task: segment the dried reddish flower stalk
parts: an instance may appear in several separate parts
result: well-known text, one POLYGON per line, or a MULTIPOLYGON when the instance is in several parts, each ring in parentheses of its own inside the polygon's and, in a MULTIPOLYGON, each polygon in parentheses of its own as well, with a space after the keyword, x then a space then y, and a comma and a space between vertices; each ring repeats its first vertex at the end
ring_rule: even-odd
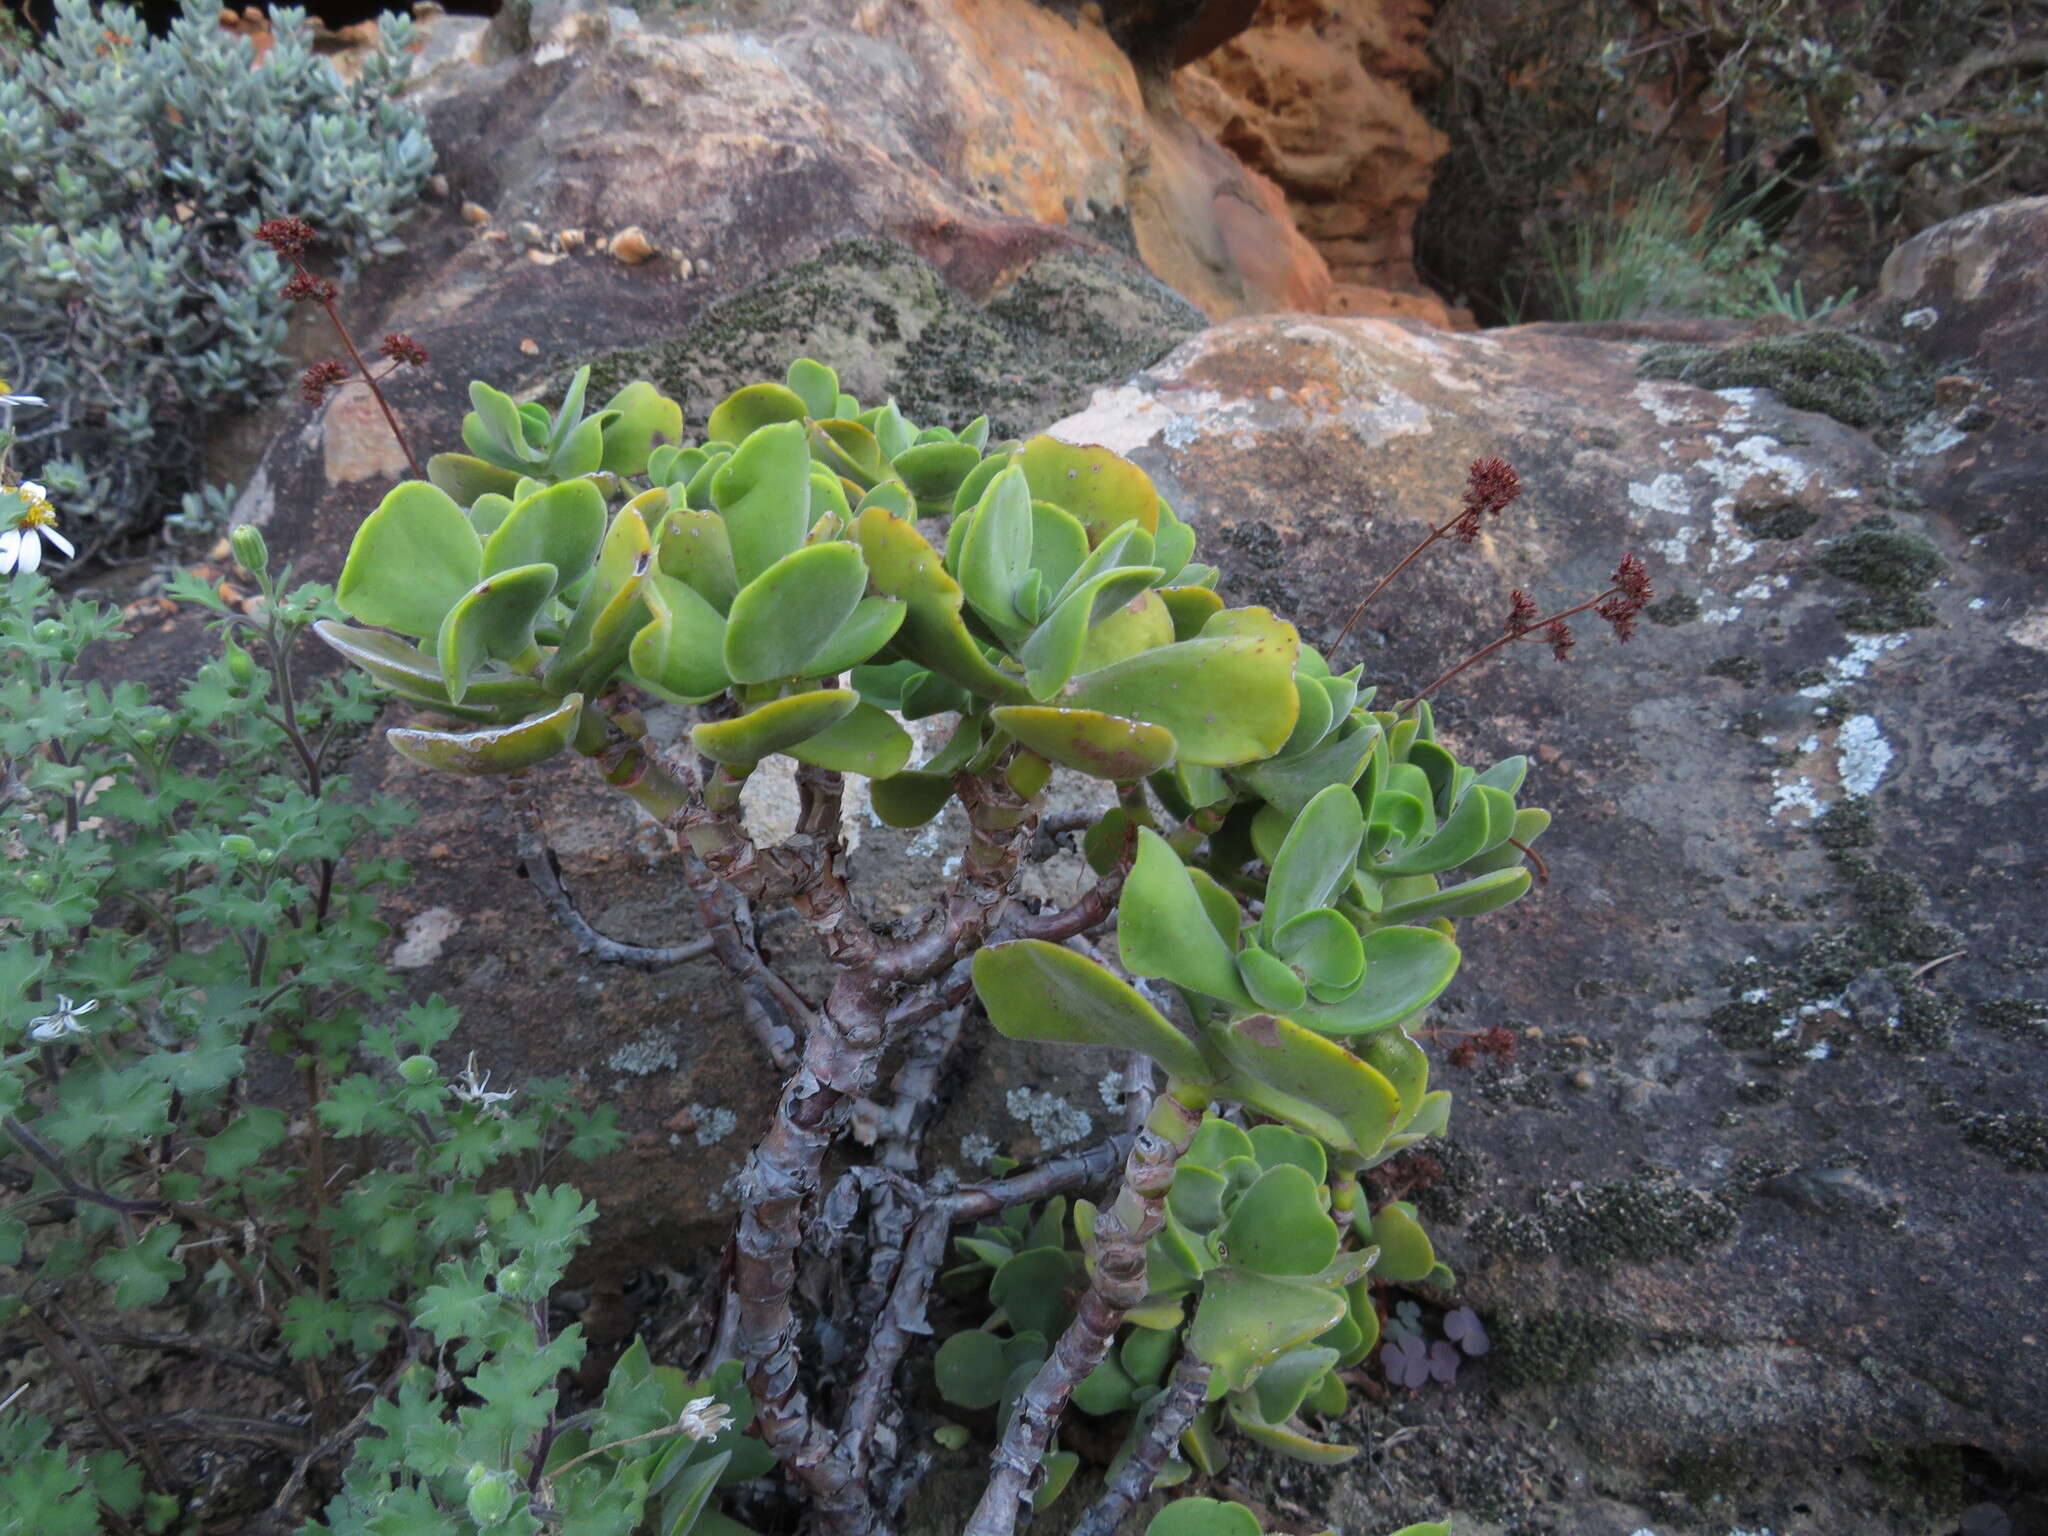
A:
MULTIPOLYGON (((325 311, 354 366, 353 375, 335 360, 315 364, 300 377, 301 396, 311 405, 318 406, 330 390, 358 379, 369 388, 405 457, 414 479, 427 478, 375 376, 370 372, 336 308, 340 290, 332 280, 312 272, 304 263, 304 252, 317 238, 317 230, 303 218, 279 217, 264 221, 253 234, 255 239, 292 263, 296 272, 280 292, 289 302, 315 302, 325 311)), ((426 351, 402 332, 386 336, 383 351, 395 367, 405 363, 424 364, 426 351), (396 344, 404 355, 391 351, 396 344)))
POLYGON ((399 365, 422 367, 430 360, 427 350, 407 333, 388 333, 380 344, 379 353, 399 365))
POLYGON ((1359 602, 1326 652, 1332 657, 1370 603, 1411 564, 1433 545, 1450 536, 1467 545, 1478 539, 1485 516, 1497 516, 1521 494, 1519 475, 1508 462, 1495 456, 1476 460, 1469 467, 1460 512, 1433 528, 1409 553, 1380 579, 1359 602))

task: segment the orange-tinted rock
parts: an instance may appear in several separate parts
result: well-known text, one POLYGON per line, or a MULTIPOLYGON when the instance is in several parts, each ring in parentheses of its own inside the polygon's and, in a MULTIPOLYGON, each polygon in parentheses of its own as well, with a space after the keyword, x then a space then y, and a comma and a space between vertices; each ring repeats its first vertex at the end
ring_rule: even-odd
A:
MULTIPOLYGON (((1429 191, 1432 168, 1448 147, 1446 138, 1423 117, 1412 97, 1434 70, 1423 48, 1430 8, 1426 0, 1264 0, 1253 27, 1175 75, 1175 95, 1191 121, 1284 191, 1299 229, 1321 254, 1339 291, 1349 288, 1348 307, 1372 301, 1377 292, 1425 295, 1412 264, 1414 222, 1429 191)), ((1438 317, 1428 307, 1387 305, 1374 312, 1438 317)))

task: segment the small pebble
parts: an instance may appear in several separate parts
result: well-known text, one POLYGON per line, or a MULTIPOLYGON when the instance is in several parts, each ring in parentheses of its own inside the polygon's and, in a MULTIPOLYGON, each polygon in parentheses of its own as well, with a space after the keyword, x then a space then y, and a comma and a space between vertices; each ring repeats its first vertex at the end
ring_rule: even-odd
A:
POLYGON ((538 356, 541 349, 536 341, 530 337, 522 340, 519 344, 519 349, 525 356, 538 356))
POLYGON ((637 265, 658 254, 658 250, 649 240, 639 226, 631 226, 614 235, 608 245, 609 252, 615 260, 628 265, 637 265))
POLYGON ((1595 1085, 1595 1078, 1592 1072, 1582 1069, 1571 1074, 1568 1079, 1569 1084, 1575 1089, 1583 1091, 1591 1090, 1595 1085))
POLYGON ((461 204, 460 211, 461 217, 468 223, 477 227, 487 226, 490 222, 490 214, 477 203, 466 201, 461 204))

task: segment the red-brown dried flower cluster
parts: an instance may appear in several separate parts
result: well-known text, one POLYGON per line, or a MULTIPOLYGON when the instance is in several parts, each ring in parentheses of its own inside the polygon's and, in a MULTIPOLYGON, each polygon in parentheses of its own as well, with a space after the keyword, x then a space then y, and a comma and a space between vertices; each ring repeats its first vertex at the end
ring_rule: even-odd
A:
POLYGON ((1646 567, 1639 557, 1632 552, 1624 555, 1611 580, 1617 591, 1599 604, 1594 611, 1612 626, 1619 640, 1625 642, 1633 633, 1638 619, 1652 596, 1652 587, 1646 567))
POLYGON ((1518 474, 1508 462, 1496 456, 1475 460, 1468 469, 1468 484, 1463 496, 1464 509, 1453 530, 1461 542, 1471 544, 1479 536, 1483 516, 1497 516, 1520 496, 1521 490, 1518 474))
POLYGON ((419 367, 425 366, 430 358, 427 350, 407 333, 388 333, 380 344, 378 350, 380 354, 398 364, 419 367))
POLYGON ((324 304, 331 303, 339 294, 338 286, 331 280, 301 269, 287 283, 281 291, 281 296, 290 302, 311 301, 324 304))
POLYGON ((317 239, 317 232, 310 223, 298 217, 279 217, 264 221, 254 232, 254 238, 281 256, 290 259, 295 259, 317 239))
POLYGON ((300 379, 300 392, 308 405, 319 406, 329 390, 347 381, 349 377, 349 370, 337 360, 327 360, 314 364, 305 370, 300 379))
POLYGON ((1532 628, 1540 616, 1538 605, 1519 587, 1511 592, 1511 612, 1504 624, 1505 633, 1517 635, 1532 628))
POLYGON ((1462 1068, 1472 1068, 1483 1055, 1504 1064, 1514 1061, 1518 1045, 1517 1037, 1505 1027, 1495 1025, 1462 1042, 1451 1050, 1448 1058, 1452 1065, 1462 1068))

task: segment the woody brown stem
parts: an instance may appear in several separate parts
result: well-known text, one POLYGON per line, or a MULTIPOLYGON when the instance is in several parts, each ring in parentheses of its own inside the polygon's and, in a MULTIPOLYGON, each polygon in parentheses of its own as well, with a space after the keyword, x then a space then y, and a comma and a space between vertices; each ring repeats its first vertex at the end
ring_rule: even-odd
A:
POLYGON ((1071 1536, 1113 1536, 1134 1507, 1148 1496, 1178 1442, 1204 1403, 1213 1367, 1189 1349, 1182 1354, 1164 1393, 1153 1405, 1152 1417, 1131 1456, 1073 1528, 1071 1536))
POLYGON ((1074 1319, 1018 1401, 1005 1436, 993 1456, 991 1477, 963 1536, 1010 1536, 1041 1472, 1050 1439, 1077 1385, 1101 1364, 1125 1316, 1147 1293, 1145 1246, 1164 1222, 1166 1196, 1178 1161, 1199 1127, 1206 1097, 1178 1085, 1158 1100, 1145 1129, 1138 1133, 1126 1162, 1122 1184, 1113 1203, 1098 1217, 1095 1229, 1096 1253, 1091 1284, 1078 1303, 1074 1319))

